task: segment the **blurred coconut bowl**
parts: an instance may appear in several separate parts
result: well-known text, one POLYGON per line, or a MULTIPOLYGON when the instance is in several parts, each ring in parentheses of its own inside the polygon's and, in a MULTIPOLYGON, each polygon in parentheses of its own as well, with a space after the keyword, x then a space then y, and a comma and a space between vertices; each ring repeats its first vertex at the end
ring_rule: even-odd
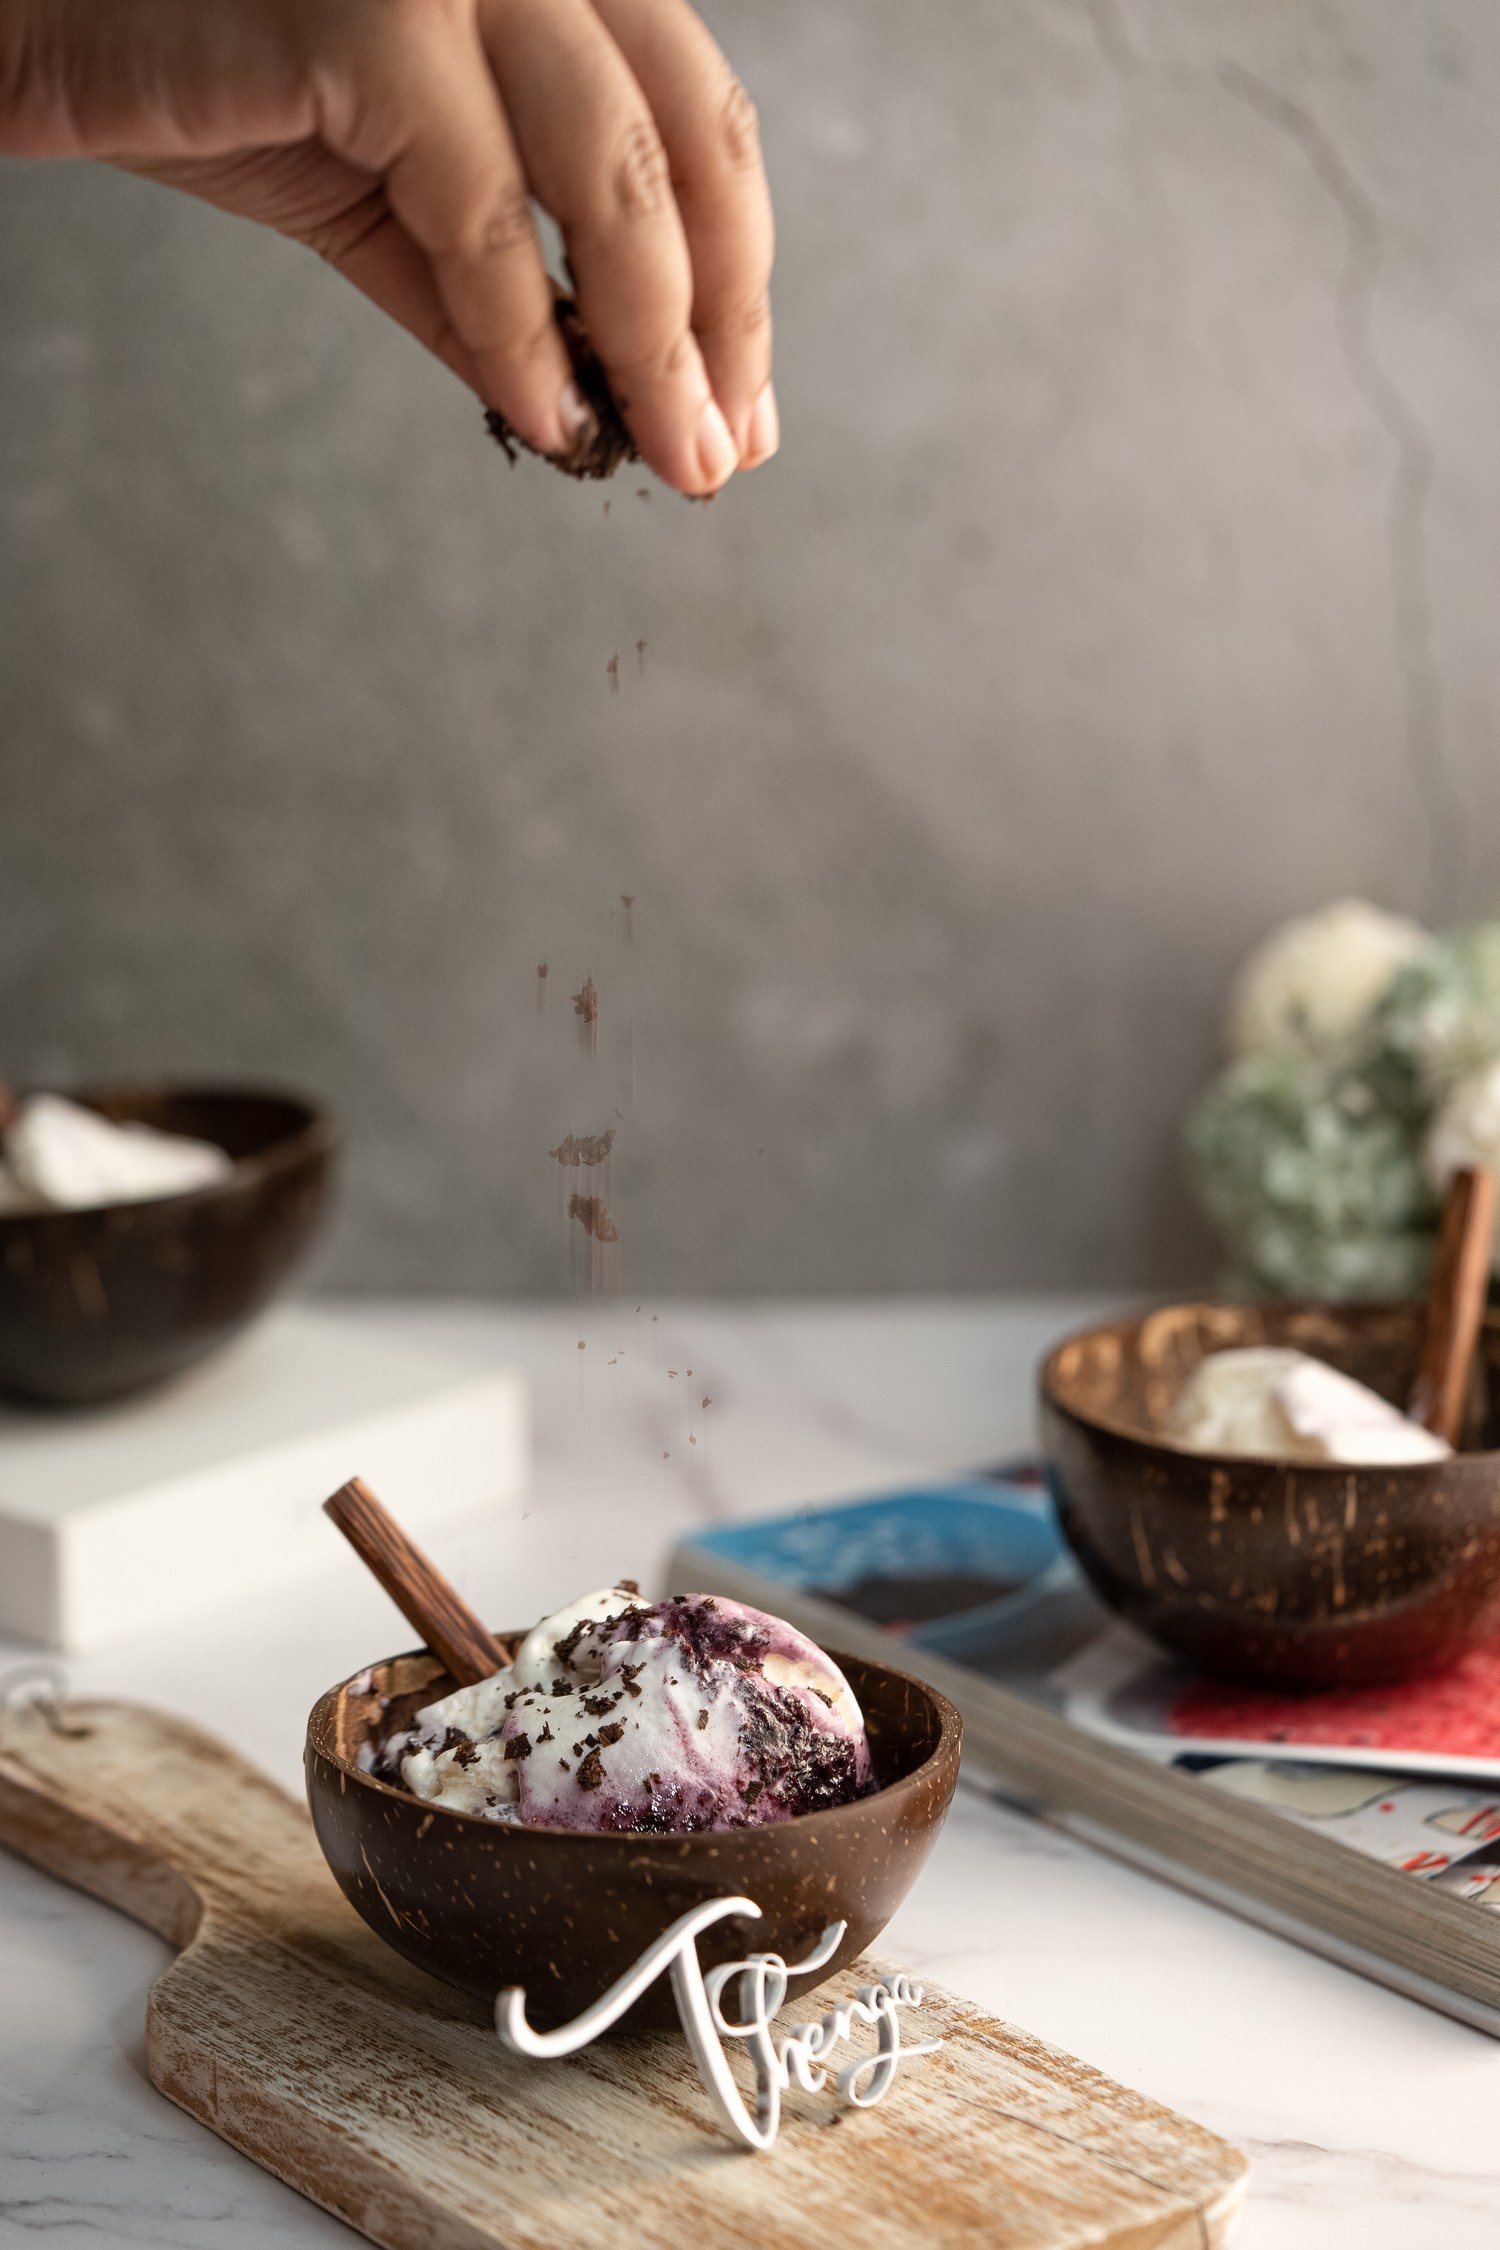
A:
MULTIPOLYGON (((957 1781, 962 1729, 958 1712, 939 1693, 896 1669, 830 1650, 862 1705, 878 1789, 862 1800, 762 1825, 679 1834, 598 1833, 497 1823, 422 1800, 363 1771, 360 1757, 456 1684, 427 1650, 389 1658, 328 1692, 309 1716, 305 1759, 309 1804, 318 1841, 343 1892, 373 1931, 416 1965, 488 2002, 507 1984, 525 1987, 529 2019, 543 2026, 565 2021, 598 1999, 678 1916, 714 1897, 746 1895, 763 1909, 760 1921, 730 1920, 703 1933, 698 1952, 706 1965, 764 1950, 797 1960, 831 1922, 846 1921, 846 1936, 825 1969, 792 1987, 804 1997, 853 1959, 877 1936, 913 1884, 942 1828, 957 1781)), ((666 1981, 650 1988, 628 2015, 630 2029, 658 2028, 676 2021, 666 1981)), ((500 1636, 508 1655, 521 1635, 500 1636)))
POLYGON ((217 1144, 234 1160, 228 1177, 185 1194, 79 1210, 0 1215, 0 1397, 45 1406, 82 1406, 142 1391, 215 1352, 254 1319, 292 1272, 318 1231, 328 1200, 337 1133, 326 1115, 308 1102, 286 1094, 239 1088, 127 1086, 88 1090, 71 1098, 117 1122, 132 1121, 217 1144))
POLYGON ((1490 1312, 1482 1329, 1461 1448, 1449 1461, 1375 1468, 1285 1462, 1188 1451, 1167 1435, 1173 1402, 1201 1358, 1220 1349, 1265 1345, 1301 1348, 1404 1406, 1414 1377, 1424 1317, 1422 1305, 1181 1305, 1078 1333, 1053 1350, 1040 1371, 1040 1422, 1062 1528, 1098 1594, 1121 1616, 1202 1669, 1242 1680, 1305 1688, 1388 1683, 1446 1669, 1500 1630, 1500 1319, 1490 1312))

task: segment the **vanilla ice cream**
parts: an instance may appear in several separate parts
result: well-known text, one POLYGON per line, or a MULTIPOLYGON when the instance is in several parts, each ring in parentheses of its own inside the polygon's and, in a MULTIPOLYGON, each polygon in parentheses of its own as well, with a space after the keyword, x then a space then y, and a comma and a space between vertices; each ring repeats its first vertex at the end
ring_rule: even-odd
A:
POLYGON ((1184 1385, 1172 1410, 1169 1435, 1180 1445, 1199 1451, 1356 1466, 1428 1462, 1449 1457, 1451 1448, 1369 1388, 1307 1354, 1288 1348, 1262 1347, 1225 1350, 1205 1356, 1184 1385))
POLYGON ((424 1799, 469 1814, 526 1825, 623 1832, 686 1831, 760 1824, 851 1801, 875 1787, 862 1715, 844 1675, 817 1646, 785 1622, 725 1598, 693 1593, 646 1605, 630 1589, 610 1588, 589 1595, 542 1621, 521 1643, 511 1667, 423 1708, 411 1729, 386 1743, 374 1770, 424 1799))
POLYGON ((229 1176, 233 1162, 221 1147, 187 1136, 163 1132, 136 1121, 117 1123, 92 1110, 57 1095, 41 1093, 22 1100, 4 1130, 0 1176, 0 1212, 97 1208, 119 1203, 154 1200, 203 1188, 229 1176))

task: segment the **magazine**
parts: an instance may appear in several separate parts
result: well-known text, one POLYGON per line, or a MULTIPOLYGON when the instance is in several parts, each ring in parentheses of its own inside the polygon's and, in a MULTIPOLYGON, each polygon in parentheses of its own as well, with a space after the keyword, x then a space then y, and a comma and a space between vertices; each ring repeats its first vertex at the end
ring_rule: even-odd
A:
POLYGON ((965 1717, 965 1767, 1003 1797, 1154 1873, 1498 2037, 1500 2030, 1500 1643, 1438 1678, 1393 1687, 1291 1694, 1203 1678, 1122 1623, 1096 1599, 1061 1536, 1042 1471, 1028 1462, 971 1477, 701 1532, 679 1543, 670 1562, 670 1585, 716 1591, 777 1612, 832 1649, 900 1664, 950 1696, 965 1717))

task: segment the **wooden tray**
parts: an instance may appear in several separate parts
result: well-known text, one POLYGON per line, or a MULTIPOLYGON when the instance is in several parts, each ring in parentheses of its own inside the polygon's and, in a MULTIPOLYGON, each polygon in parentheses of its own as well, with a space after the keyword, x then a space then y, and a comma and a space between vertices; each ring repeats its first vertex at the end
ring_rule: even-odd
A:
MULTIPOLYGON (((863 2250, 978 2250, 1211 2250, 1226 2240, 1244 2194, 1245 2158, 1211 2134, 934 1986, 908 2034, 945 2040, 938 2055, 913 2060, 876 2110, 840 2111, 829 2096, 788 2095, 780 2141, 767 2156, 737 2148, 717 2134, 683 2041, 609 2039, 564 2062, 527 2063, 502 2050, 484 2010, 411 1968, 368 1931, 335 1888, 302 1807, 227 1747, 183 1720, 136 1706, 84 1702, 0 1711, 0 1844, 148 1924, 180 1950, 149 1995, 146 2058, 153 2083, 230 2143, 389 2250, 683 2250, 801 2250, 806 2243, 859 2241, 863 2250)), ((856 1970, 785 2013, 803 2021, 863 1981, 856 1970)))

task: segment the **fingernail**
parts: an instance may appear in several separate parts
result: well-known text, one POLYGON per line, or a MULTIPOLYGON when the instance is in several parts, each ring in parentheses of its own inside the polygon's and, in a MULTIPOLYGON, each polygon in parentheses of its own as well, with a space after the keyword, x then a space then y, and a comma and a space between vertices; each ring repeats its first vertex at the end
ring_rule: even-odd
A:
POLYGON ((700 472, 708 485, 715 489, 723 483, 738 465, 739 455, 725 419, 716 402, 710 399, 703 409, 698 430, 697 455, 700 472))
POLYGON ((597 432, 596 416, 576 383, 570 380, 564 387, 559 397, 559 417, 568 449, 572 450, 590 443, 597 432))
POLYGON ((742 466, 755 467, 776 453, 780 442, 779 416, 773 386, 768 381, 753 408, 748 428, 745 452, 742 458, 742 466))

